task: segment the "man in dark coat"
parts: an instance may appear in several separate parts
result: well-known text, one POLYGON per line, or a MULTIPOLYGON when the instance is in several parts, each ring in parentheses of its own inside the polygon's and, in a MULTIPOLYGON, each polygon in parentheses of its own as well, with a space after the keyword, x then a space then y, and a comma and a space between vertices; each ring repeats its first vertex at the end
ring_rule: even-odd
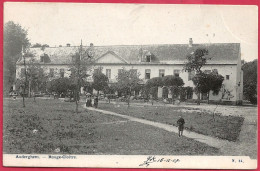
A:
POLYGON ((182 136, 183 136, 183 132, 185 121, 182 117, 181 115, 177 122, 179 133, 179 137, 182 136))

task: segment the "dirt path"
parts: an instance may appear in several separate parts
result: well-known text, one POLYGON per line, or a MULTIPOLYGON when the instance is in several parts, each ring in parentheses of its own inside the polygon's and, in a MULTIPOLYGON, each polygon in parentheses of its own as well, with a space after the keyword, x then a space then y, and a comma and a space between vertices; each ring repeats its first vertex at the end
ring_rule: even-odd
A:
MULTIPOLYGON (((240 139, 236 142, 231 142, 227 140, 220 139, 204 135, 193 132, 187 131, 184 132, 184 136, 187 137, 216 148, 219 148, 221 153, 226 156, 249 156, 254 159, 256 159, 257 155, 257 150, 256 133, 257 129, 256 122, 257 116, 256 118, 255 113, 251 113, 251 115, 247 113, 239 138, 240 139)), ((178 128, 167 124, 156 122, 151 121, 121 114, 109 111, 99 109, 91 108, 87 108, 88 110, 92 110, 97 111, 102 113, 116 116, 121 117, 126 119, 144 124, 153 126, 171 132, 178 133, 178 128)), ((84 104, 83 106, 85 108, 86 108, 84 104)))
MULTIPOLYGON (((147 119, 142 119, 125 115, 119 114, 114 112, 102 110, 100 109, 91 108, 87 108, 89 110, 91 110, 99 112, 106 114, 108 114, 124 118, 129 120, 132 121, 138 122, 144 124, 153 126, 158 128, 163 129, 170 132, 178 133, 178 128, 174 126, 165 124, 163 123, 156 122, 145 120, 147 119)), ((221 148, 223 144, 226 145, 232 146, 234 143, 229 141, 211 137, 200 134, 193 132, 188 131, 184 131, 184 136, 190 138, 195 139, 195 140, 206 144, 213 147, 220 148, 221 148)), ((86 109, 85 105, 82 106, 86 109)))

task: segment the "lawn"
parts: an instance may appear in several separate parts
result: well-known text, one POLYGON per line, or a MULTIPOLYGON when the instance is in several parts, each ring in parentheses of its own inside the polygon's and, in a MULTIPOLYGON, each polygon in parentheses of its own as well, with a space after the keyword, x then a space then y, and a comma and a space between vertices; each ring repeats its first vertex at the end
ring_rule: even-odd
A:
POLYGON ((99 106, 100 109, 111 111, 122 114, 136 117, 153 121, 170 124, 171 125, 177 125, 177 121, 180 115, 185 119, 185 129, 188 130, 193 131, 198 133, 231 141, 236 141, 238 137, 241 130, 241 126, 243 125, 244 117, 215 115, 215 121, 213 121, 213 115, 204 111, 200 111, 199 109, 195 109, 179 107, 149 106, 140 106, 132 105, 128 106, 123 104, 113 104, 101 103, 99 106))
POLYGON ((34 153, 41 154, 119 154, 141 154, 145 155, 149 154, 174 155, 219 155, 219 150, 207 145, 185 137, 180 138, 175 134, 150 126, 126 120, 115 116, 105 115, 97 112, 87 111, 80 106, 80 113, 74 113, 75 103, 63 102, 57 99, 38 99, 34 103, 32 99, 26 99, 26 107, 23 109, 21 99, 14 100, 8 99, 4 99, 4 125, 3 152, 6 154, 30 154, 34 153))

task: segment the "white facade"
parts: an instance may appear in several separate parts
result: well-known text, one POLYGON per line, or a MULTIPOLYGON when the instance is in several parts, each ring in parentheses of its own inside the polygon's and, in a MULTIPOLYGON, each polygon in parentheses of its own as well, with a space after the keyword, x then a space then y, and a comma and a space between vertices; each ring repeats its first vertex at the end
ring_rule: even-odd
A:
MULTIPOLYGON (((138 61, 133 62, 129 62, 115 53, 109 51, 100 56, 96 58, 95 64, 92 68, 92 73, 96 69, 101 67, 103 73, 109 77, 110 82, 116 82, 116 78, 118 74, 118 70, 125 68, 126 70, 132 69, 136 69, 139 74, 141 79, 146 80, 146 71, 150 71, 150 78, 162 76, 162 73, 164 76, 169 75, 174 75, 175 73, 179 73, 179 75, 183 80, 185 85, 183 86, 188 87, 186 86, 194 87, 192 80, 189 80, 189 74, 183 70, 184 64, 183 62, 158 62, 156 63, 152 61, 148 62, 138 61)), ((217 100, 230 101, 237 102, 242 100, 243 92, 243 73, 241 69, 240 48, 237 56, 236 63, 233 62, 229 63, 218 62, 206 64, 201 70, 217 70, 219 74, 223 76, 224 80, 222 88, 219 94, 215 96, 211 92, 208 100, 217 100)), ((70 76, 69 65, 65 64, 59 64, 47 63, 41 65, 45 73, 49 73, 52 68, 55 76, 53 77, 57 77, 60 75, 60 71, 64 68, 64 77, 70 76)), ((23 67, 22 63, 18 63, 16 70, 16 77, 19 78, 20 77, 21 69, 23 67)), ((193 95, 193 99, 197 99, 196 95, 193 95)))

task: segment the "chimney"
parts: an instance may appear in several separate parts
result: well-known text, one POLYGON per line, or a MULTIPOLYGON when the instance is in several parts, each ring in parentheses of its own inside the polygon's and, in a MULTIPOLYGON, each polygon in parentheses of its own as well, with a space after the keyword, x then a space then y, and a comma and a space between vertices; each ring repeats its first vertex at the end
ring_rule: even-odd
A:
POLYGON ((192 47, 193 43, 193 42, 192 38, 189 38, 189 47, 192 47))
POLYGON ((70 47, 70 44, 68 43, 65 45, 68 47, 70 47))

